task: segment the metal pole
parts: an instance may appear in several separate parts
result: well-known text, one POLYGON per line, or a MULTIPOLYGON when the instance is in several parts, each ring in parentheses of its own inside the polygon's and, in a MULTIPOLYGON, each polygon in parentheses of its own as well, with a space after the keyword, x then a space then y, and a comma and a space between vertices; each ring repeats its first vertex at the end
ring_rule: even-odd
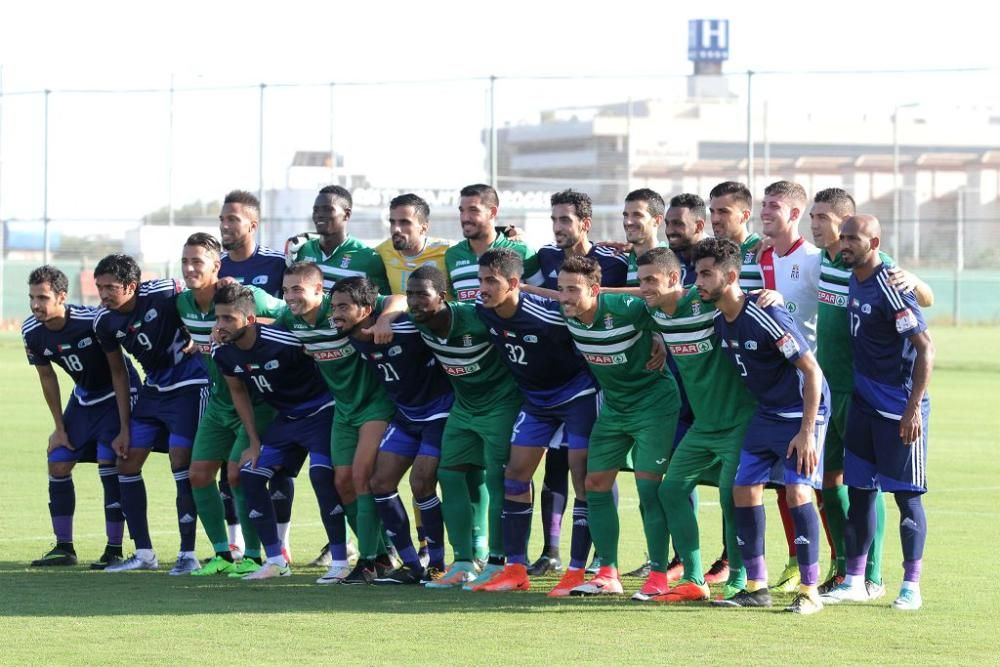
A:
POLYGON ((919 263, 921 254, 921 238, 920 217, 918 192, 915 185, 911 192, 911 210, 913 233, 913 244, 912 257, 914 265, 919 263))
MULTIPOLYGON (((168 100, 168 136, 167 157, 168 161, 167 168, 167 191, 168 227, 172 230, 175 223, 175 219, 173 189, 173 151, 174 129, 174 74, 171 72, 168 100)), ((167 275, 174 278, 174 264, 173 255, 170 255, 167 266, 167 275)))
POLYGON ((754 156, 752 132, 752 83, 753 71, 747 70, 747 82, 746 133, 747 149, 746 184, 751 193, 755 193, 754 184, 754 156))
POLYGON ((960 304, 960 274, 964 268, 964 197, 965 189, 960 187, 957 191, 956 214, 956 257, 953 287, 953 325, 958 327, 960 320, 961 313, 960 304))
POLYGON ((898 121, 899 105, 893 109, 892 120, 892 143, 893 195, 892 213, 893 225, 893 246, 891 250, 896 257, 901 257, 900 203, 900 152, 898 134, 898 121))
POLYGON ((489 151, 490 155, 490 183, 496 190, 498 175, 497 140, 497 133, 495 113, 495 90, 497 77, 494 75, 490 75, 489 100, 490 145, 489 151))
POLYGON ((626 187, 623 196, 632 190, 632 133, 633 111, 633 101, 631 95, 627 101, 626 128, 626 159, 625 168, 626 187))
POLYGON ((769 109, 768 100, 763 101, 763 115, 762 119, 763 129, 763 174, 765 183, 770 183, 770 150, 768 133, 769 127, 769 109))
POLYGON ((331 82, 329 85, 329 136, 330 160, 330 183, 336 183, 336 168, 335 145, 334 129, 335 93, 334 91, 335 83, 331 82))
POLYGON ((261 206, 261 216, 263 219, 263 202, 264 180, 264 112, 265 92, 266 84, 262 82, 259 86, 259 116, 258 120, 259 128, 259 144, 258 167, 258 200, 261 206))
POLYGON ((44 128, 43 151, 43 264, 49 264, 50 260, 50 236, 48 206, 48 177, 49 141, 49 98, 51 91, 47 89, 44 92, 44 128))

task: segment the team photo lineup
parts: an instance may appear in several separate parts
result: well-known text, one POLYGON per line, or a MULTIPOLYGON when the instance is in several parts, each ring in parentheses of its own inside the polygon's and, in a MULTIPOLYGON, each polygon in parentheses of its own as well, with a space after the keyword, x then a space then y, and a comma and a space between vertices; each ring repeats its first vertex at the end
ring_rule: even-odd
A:
POLYGON ((922 310, 935 300, 930 286, 883 253, 880 220, 857 210, 850 192, 835 187, 809 194, 799 183, 778 180, 757 193, 726 180, 707 193, 664 196, 644 187, 624 197, 621 238, 592 238, 593 203, 586 193, 568 189, 551 195, 552 243, 532 250, 502 218, 498 192, 484 183, 461 188, 458 213, 463 240, 453 244, 432 236, 429 204, 415 193, 396 196, 387 210, 390 238, 372 248, 351 236, 352 193, 337 184, 319 190, 312 209, 313 229, 288 239, 282 251, 259 245, 260 201, 250 192, 235 189, 223 199, 217 236, 197 231, 178 250, 184 279, 143 279, 141 266, 127 254, 106 255, 92 270, 100 307, 68 304, 69 278, 53 265, 38 266, 27 279, 31 313, 22 326, 23 343, 54 425, 48 441, 48 501, 55 543, 32 567, 76 566, 74 464, 96 462, 103 493, 107 546, 90 568, 116 573, 161 569, 148 519, 144 466, 150 453, 166 453, 175 482, 179 552, 168 574, 256 581, 291 575, 291 514, 297 486, 308 476, 328 545, 308 564, 326 568, 317 585, 418 586, 486 593, 528 591, 541 575, 560 576, 548 597, 630 596, 635 602, 741 608, 772 608, 772 591, 793 594, 784 611, 812 615, 828 604, 875 602, 899 585, 887 607, 903 612, 921 609, 920 573, 927 528, 924 506, 933 345, 922 310), (619 488, 634 478, 645 545, 645 563, 619 563, 619 488), (887 493, 898 507, 902 573, 883 570, 887 493), (783 527, 788 563, 776 577, 765 565, 766 516, 783 527), (723 521, 699 526, 699 496, 716 501, 723 521), (528 552, 531 530, 542 530, 543 552, 532 560, 528 552), (212 545, 212 558, 200 560, 195 549, 199 529, 212 545), (571 531, 568 558, 559 551, 565 514, 571 531), (73 381, 61 389, 54 363, 73 381), (135 554, 123 551, 126 526, 135 554))

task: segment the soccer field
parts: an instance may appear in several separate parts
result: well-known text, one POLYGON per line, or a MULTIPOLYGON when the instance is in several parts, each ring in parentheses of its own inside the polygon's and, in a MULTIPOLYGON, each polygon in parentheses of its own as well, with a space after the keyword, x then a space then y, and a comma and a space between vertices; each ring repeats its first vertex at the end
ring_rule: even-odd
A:
MULTIPOLYGON (((932 384, 927 541, 922 588, 925 607, 914 614, 888 609, 901 580, 898 512, 890 499, 883 574, 889 595, 874 604, 830 606, 809 618, 765 610, 716 609, 700 605, 666 607, 620 600, 546 599, 555 578, 537 580, 529 593, 495 594, 425 590, 421 588, 321 587, 312 583, 323 571, 294 566, 292 578, 253 583, 166 576, 166 572, 110 574, 88 571, 85 564, 99 556, 105 539, 96 467, 82 464, 75 473, 77 491, 76 546, 82 565, 67 569, 30 569, 27 562, 42 555, 52 540, 47 508, 45 449, 51 426, 34 371, 27 364, 17 335, 0 334, 0 379, 8 461, 2 471, 0 518, 0 664, 160 664, 231 663, 476 664, 753 663, 997 664, 1000 653, 1000 592, 991 573, 993 542, 1000 540, 1000 409, 1000 360, 987 354, 1000 340, 1000 328, 934 328, 938 357, 932 384)), ((173 483, 165 457, 156 457, 146 467, 152 534, 161 563, 173 561, 177 541, 173 483)), ((300 561, 310 561, 325 541, 309 483, 299 482, 292 531, 293 554, 300 561)), ((621 477, 622 567, 630 570, 644 558, 634 484, 621 477)), ((713 488, 700 491, 703 559, 710 564, 720 548, 720 512, 713 488)), ((784 565, 785 549, 772 494, 768 494, 768 563, 772 579, 784 565)), ((537 513, 530 557, 540 551, 537 513)), ((568 554, 570 517, 565 517, 563 553, 568 554)), ((199 556, 209 556, 210 548, 199 531, 199 556)), ((641 580, 625 580, 628 594, 638 588, 641 580)), ((70 385, 60 372, 64 398, 70 385)))

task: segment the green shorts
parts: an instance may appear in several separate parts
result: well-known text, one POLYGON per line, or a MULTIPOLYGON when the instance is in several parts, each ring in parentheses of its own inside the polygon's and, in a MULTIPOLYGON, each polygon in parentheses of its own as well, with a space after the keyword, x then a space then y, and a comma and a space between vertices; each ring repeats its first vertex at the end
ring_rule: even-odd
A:
POLYGON ((846 429, 848 409, 851 403, 851 393, 837 392, 831 392, 831 413, 828 423, 824 445, 824 472, 833 471, 842 471, 844 467, 844 436, 846 429))
POLYGON ((374 421, 390 422, 395 412, 395 405, 385 400, 377 400, 348 416, 343 414, 339 406, 335 407, 330 443, 331 457, 334 467, 352 466, 357 448, 360 428, 363 424, 374 421))
POLYGON ((440 467, 445 468, 466 465, 482 468, 506 465, 509 458, 510 443, 513 427, 521 407, 521 400, 496 404, 489 413, 473 415, 457 405, 453 406, 447 419, 442 438, 440 467))
POLYGON ((697 429, 697 422, 685 435, 673 453, 665 479, 683 482, 685 487, 693 488, 697 484, 707 481, 718 487, 720 478, 723 486, 731 486, 739 463, 741 447, 749 421, 742 425, 722 431, 704 432, 697 429))
POLYGON ((605 402, 592 430, 588 449, 587 472, 601 472, 629 467, 638 472, 662 474, 666 472, 670 458, 678 416, 677 410, 664 414, 654 409, 644 412, 623 414, 611 409, 605 402))
MULTIPOLYGON (((211 399, 200 421, 192 449, 192 461, 221 461, 238 462, 242 453, 249 445, 249 440, 236 411, 232 404, 211 399)), ((275 415, 274 409, 264 403, 254 405, 255 424, 259 435, 269 426, 275 415)))

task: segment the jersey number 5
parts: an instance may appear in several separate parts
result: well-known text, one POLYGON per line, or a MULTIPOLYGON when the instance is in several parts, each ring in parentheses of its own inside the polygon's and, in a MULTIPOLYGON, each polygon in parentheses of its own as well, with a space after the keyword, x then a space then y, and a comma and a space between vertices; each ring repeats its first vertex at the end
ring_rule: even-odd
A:
POLYGON ((734 354, 735 361, 738 366, 740 370, 741 377, 746 377, 748 373, 746 367, 742 361, 739 354, 734 354))

